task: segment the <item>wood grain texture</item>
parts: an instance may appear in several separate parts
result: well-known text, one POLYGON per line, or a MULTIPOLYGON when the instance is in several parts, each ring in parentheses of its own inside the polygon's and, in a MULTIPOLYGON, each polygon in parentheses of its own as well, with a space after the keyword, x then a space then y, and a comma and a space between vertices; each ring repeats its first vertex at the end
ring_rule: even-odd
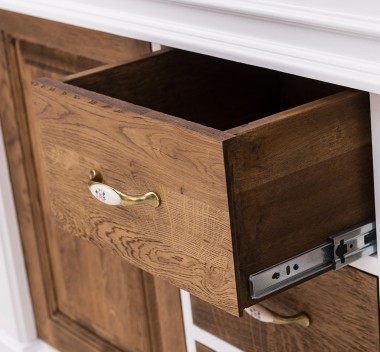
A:
POLYGON ((27 128, 24 98, 17 61, 16 41, 5 33, 1 31, 0 46, 0 93, 1 97, 0 112, 1 124, 8 161, 8 166, 13 187, 17 186, 18 192, 14 192, 14 197, 23 247, 28 249, 25 254, 25 260, 29 279, 36 284, 35 296, 32 296, 36 321, 40 321, 42 329, 49 329, 46 318, 55 308, 55 302, 52 290, 50 268, 41 264, 49 259, 43 249, 46 245, 44 238, 35 237, 36 232, 43 232, 43 224, 39 220, 42 213, 38 202, 32 202, 31 197, 38 198, 38 189, 33 177, 28 177, 33 166, 30 144, 27 128), (34 260, 41 257, 41 260, 34 260))
MULTIPOLYGON (((59 79, 63 76, 69 75, 75 72, 92 69, 103 66, 106 62, 96 60, 82 56, 78 53, 74 54, 58 49, 54 49, 43 45, 30 43, 26 41, 20 40, 19 43, 20 51, 22 55, 23 64, 28 68, 27 72, 28 76, 24 80, 29 79, 28 84, 30 85, 32 80, 41 77, 47 77, 57 79, 59 79)), ((136 52, 136 56, 141 53, 136 52)))
POLYGON ((169 124, 171 118, 154 112, 95 94, 88 96, 86 91, 57 82, 41 80, 34 86, 37 113, 40 121, 39 139, 44 150, 50 197, 54 215, 61 226, 69 233, 86 238, 102 247, 109 247, 130 262, 151 273, 161 276, 224 309, 236 314, 235 284, 229 230, 226 187, 223 169, 223 157, 220 140, 224 134, 193 124, 174 120, 169 124), (162 197, 162 206, 156 209, 146 206, 139 206, 127 208, 109 207, 95 200, 87 189, 88 171, 96 167, 105 176, 105 182, 122 191, 134 194, 156 191, 162 197), (187 124, 189 129, 180 125, 187 124))
POLYGON ((86 69, 113 60, 127 59, 151 50, 149 44, 129 39, 109 35, 0 11, 0 28, 13 34, 2 34, 0 42, 0 116, 12 182, 17 190, 14 195, 39 336, 63 352, 136 351, 166 351, 166 345, 171 344, 179 351, 185 351, 179 294, 178 290, 159 280, 150 277, 111 254, 100 250, 91 244, 68 237, 55 227, 51 227, 45 237, 45 221, 49 222, 50 216, 49 207, 40 188, 42 180, 36 176, 35 160, 40 158, 33 141, 33 133, 30 127, 35 121, 30 102, 30 83, 32 78, 43 76, 58 78, 62 75, 86 69), (156 306, 170 303, 170 312, 156 306), (154 337, 160 334, 157 330, 162 333, 159 341, 154 337), (168 321, 169 312, 173 317, 173 321, 168 321), (24 38, 20 42, 13 37, 24 38), (77 38, 68 41, 72 35, 77 38))
POLYGON ((378 298, 377 278, 351 268, 345 268, 337 272, 329 272, 269 299, 260 304, 278 313, 285 315, 291 315, 304 311, 310 316, 312 322, 310 327, 306 328, 296 325, 281 326, 259 322, 246 314, 240 319, 232 316, 196 298, 192 298, 193 319, 196 325, 225 340, 247 352, 281 352, 285 351, 304 352, 352 352, 363 351, 374 352, 379 350, 379 343, 378 298))
POLYGON ((45 153, 49 192, 53 198, 54 213, 66 231, 114 249, 118 254, 154 274, 159 275, 202 298, 234 313, 253 303, 249 295, 248 279, 249 275, 325 242, 328 236, 374 217, 371 143, 368 95, 335 86, 184 51, 171 50, 158 53, 125 63, 92 70, 66 78, 65 83, 41 79, 35 85, 38 112, 41 116, 41 148, 45 153), (72 189, 86 188, 77 179, 96 166, 103 169, 111 185, 121 190, 127 187, 130 194, 156 191, 164 198, 163 206, 155 211, 131 209, 128 213, 130 224, 123 228, 124 211, 117 209, 95 220, 96 212, 91 215, 88 209, 79 209, 87 192, 75 197, 78 209, 72 212, 72 189), (74 217, 79 210, 83 220, 102 223, 103 236, 99 224, 88 228, 74 217), (130 243, 142 243, 131 234, 145 234, 144 245, 137 250, 130 243), (111 228, 118 240, 103 235, 111 228), (165 267, 160 253, 166 253, 165 262, 171 265, 165 267), (196 267, 197 275, 190 271, 189 263, 196 267), (152 248, 156 248, 155 257, 147 254, 152 248), (237 292, 233 291, 236 278, 237 292), (180 262, 172 259, 178 255, 180 262), (121 218, 115 222, 115 214, 121 218))
POLYGON ((70 237, 56 226, 50 252, 54 274, 55 288, 57 295, 57 307, 60 313, 64 314, 72 320, 121 350, 144 351, 151 351, 148 313, 145 298, 145 288, 141 270, 127 263, 120 258, 79 239, 70 237))
POLYGON ((177 288, 165 281, 151 275, 149 273, 143 272, 145 288, 145 294, 149 316, 149 321, 152 338, 152 345, 157 347, 153 351, 162 351, 164 352, 174 350, 177 352, 186 352, 186 347, 182 314, 180 293, 177 288))
POLYGON ((199 352, 214 352, 213 350, 209 348, 198 342, 196 342, 196 351, 199 352))
POLYGON ((253 122, 235 131, 236 137, 225 142, 226 164, 230 194, 230 205, 236 262, 239 267, 239 300, 241 308, 254 304, 249 295, 248 279, 250 275, 319 245, 327 240, 328 236, 346 229, 354 225, 374 218, 373 180, 369 106, 368 94, 354 91, 345 91, 287 111, 253 122))
POLYGON ((10 34, 15 38, 30 43, 44 46, 51 49, 56 50, 63 51, 70 54, 85 57, 90 60, 105 63, 109 63, 129 59, 150 51, 150 43, 129 38, 114 35, 79 27, 51 21, 6 11, 0 9, 0 28, 5 32, 10 34))
MULTIPOLYGON (((49 260, 53 278, 52 288, 56 300, 55 315, 54 320, 58 322, 63 318, 67 327, 77 332, 81 331, 88 339, 97 340, 93 347, 97 351, 102 345, 115 350, 151 351, 151 344, 149 326, 149 316, 146 307, 142 274, 139 270, 125 263, 120 263, 120 259, 103 253, 95 247, 78 241, 74 241, 60 230, 53 221, 49 223, 51 216, 50 205, 46 203, 47 197, 40 186, 39 188, 45 222, 49 234, 47 243, 49 260), (124 332, 128 325, 128 335, 124 332)), ((87 68, 97 65, 96 61, 56 50, 51 50, 44 46, 21 42, 19 48, 21 61, 20 66, 23 70, 22 80, 24 84, 25 100, 28 107, 28 116, 34 155, 38 158, 39 153, 33 133, 33 111, 29 100, 30 90, 29 86, 32 79, 42 75, 57 77, 65 73, 87 68)), ((38 181, 42 184, 45 178, 39 173, 38 181)), ((72 349, 65 343, 63 348, 72 349)), ((83 345, 77 347, 83 350, 83 345)))

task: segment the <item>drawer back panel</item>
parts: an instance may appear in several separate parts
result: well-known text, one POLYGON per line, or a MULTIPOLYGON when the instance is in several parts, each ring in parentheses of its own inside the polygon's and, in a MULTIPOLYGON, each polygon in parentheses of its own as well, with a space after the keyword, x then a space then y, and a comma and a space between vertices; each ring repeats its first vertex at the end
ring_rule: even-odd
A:
POLYGON ((266 69, 181 50, 170 50, 138 61, 122 65, 113 66, 96 73, 84 73, 79 77, 67 78, 66 82, 79 87, 87 89, 167 114, 221 130, 226 130, 261 118, 326 96, 342 90, 342 87, 266 69))

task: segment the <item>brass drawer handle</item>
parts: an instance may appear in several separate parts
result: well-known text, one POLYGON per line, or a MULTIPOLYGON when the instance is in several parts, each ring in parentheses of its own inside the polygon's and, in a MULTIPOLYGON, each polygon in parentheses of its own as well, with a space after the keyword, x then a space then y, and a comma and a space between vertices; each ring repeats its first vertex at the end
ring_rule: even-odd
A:
POLYGON ((96 199, 104 203, 109 205, 113 205, 130 206, 140 204, 147 204, 153 207, 158 207, 160 204, 160 199, 157 194, 153 192, 149 192, 143 195, 127 195, 118 191, 115 189, 103 183, 102 175, 99 171, 95 170, 91 170, 90 175, 90 181, 88 182, 88 186, 91 193, 96 199))
POLYGON ((259 304, 257 304, 245 309, 248 314, 254 318, 262 322, 277 324, 298 324, 307 327, 311 324, 310 318, 304 313, 302 313, 292 316, 282 316, 264 307, 259 304))

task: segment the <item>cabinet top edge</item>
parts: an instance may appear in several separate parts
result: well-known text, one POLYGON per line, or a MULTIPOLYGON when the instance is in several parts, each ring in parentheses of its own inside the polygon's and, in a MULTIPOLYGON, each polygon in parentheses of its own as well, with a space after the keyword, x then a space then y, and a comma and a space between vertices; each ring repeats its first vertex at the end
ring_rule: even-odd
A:
MULTIPOLYGON (((258 0, 229 2, 209 0, 132 0, 122 1, 111 0, 106 3, 96 0, 67 1, 58 3, 45 0, 18 1, 0 0, 1 9, 105 32, 139 39, 259 66, 380 94, 380 50, 377 43, 380 38, 379 19, 359 11, 342 13, 334 10, 333 6, 329 8, 316 7, 309 2, 300 7, 296 1, 264 3, 258 0)), ((372 9, 380 12, 380 5, 372 9)))

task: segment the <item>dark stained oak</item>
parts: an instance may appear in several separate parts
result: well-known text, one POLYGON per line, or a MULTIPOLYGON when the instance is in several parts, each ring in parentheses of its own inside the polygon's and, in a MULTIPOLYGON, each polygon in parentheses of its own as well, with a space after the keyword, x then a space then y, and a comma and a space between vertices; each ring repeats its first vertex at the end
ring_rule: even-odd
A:
POLYGON ((251 123, 234 130, 236 137, 225 142, 227 179, 232 186, 230 190, 230 211, 233 215, 231 223, 235 247, 240 264, 239 269, 241 302, 244 307, 253 303, 249 296, 248 283, 249 275, 280 262, 321 244, 326 241, 327 237, 360 223, 374 219, 374 200, 369 99, 367 92, 345 91, 328 97, 251 123))
POLYGON ((371 141, 368 94, 260 68, 180 50, 165 50, 118 64, 108 65, 65 77, 63 81, 40 79, 34 83, 35 105, 39 118, 35 132, 41 144, 36 146, 44 156, 44 174, 54 216, 65 231, 112 250, 132 263, 235 315, 254 302, 249 295, 249 275, 310 249, 326 241, 328 236, 374 217, 371 141), (102 172, 106 183, 123 192, 138 194, 154 191, 162 197, 162 206, 156 209, 140 206, 122 209, 109 207, 94 200, 86 187, 86 175, 93 167, 102 172))
POLYGON ((259 322, 246 314, 241 318, 234 317, 192 296, 192 307, 194 323, 201 328, 236 346, 246 352, 281 352, 285 351, 300 352, 355 352, 359 351, 374 352, 379 351, 378 285, 377 278, 352 268, 345 268, 337 272, 329 272, 269 299, 261 304, 279 314, 290 316, 303 311, 311 317, 311 325, 307 328, 297 325, 277 325, 259 322))
POLYGON ((326 96, 341 91, 342 87, 284 74, 278 72, 208 56, 177 50, 164 50, 128 62, 90 70, 63 78, 66 83, 161 112, 223 131, 255 120, 326 96))
POLYGON ((196 351, 199 352, 216 352, 211 349, 198 342, 196 342, 196 351))

